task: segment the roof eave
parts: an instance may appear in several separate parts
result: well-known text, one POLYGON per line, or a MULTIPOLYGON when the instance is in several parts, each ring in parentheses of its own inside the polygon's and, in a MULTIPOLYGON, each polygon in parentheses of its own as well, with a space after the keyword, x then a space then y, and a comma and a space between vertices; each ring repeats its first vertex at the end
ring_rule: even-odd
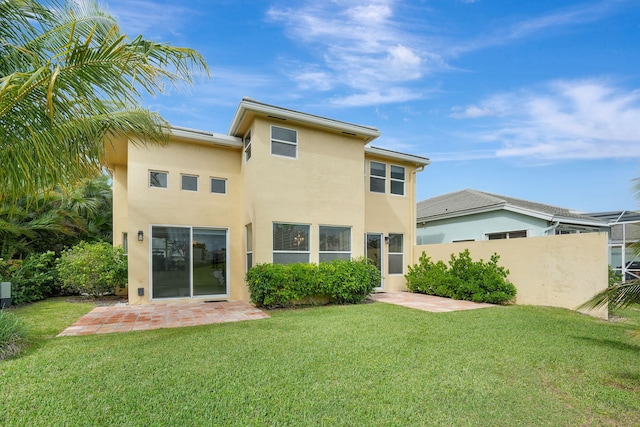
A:
POLYGON ((430 159, 423 157, 382 149, 375 147, 365 147, 365 153, 389 158, 400 161, 416 165, 417 166, 427 166, 431 164, 430 159))
POLYGON ((231 123, 228 134, 234 136, 236 135, 247 113, 250 111, 261 114, 270 115, 281 118, 320 127, 332 128, 348 135, 362 137, 366 143, 372 141, 382 134, 376 128, 342 122, 318 116, 286 109, 279 107, 265 104, 245 98, 240 103, 231 123))
POLYGON ((178 138, 182 138, 190 140, 235 148, 242 148, 243 144, 241 139, 234 136, 226 135, 198 130, 172 126, 170 129, 171 136, 178 138))

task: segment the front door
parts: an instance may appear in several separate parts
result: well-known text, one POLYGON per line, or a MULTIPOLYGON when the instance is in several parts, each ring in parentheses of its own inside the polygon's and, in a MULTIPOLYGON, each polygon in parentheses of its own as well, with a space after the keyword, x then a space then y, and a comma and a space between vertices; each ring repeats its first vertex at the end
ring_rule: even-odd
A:
POLYGON ((379 290, 383 289, 384 285, 384 278, 383 247, 384 249, 383 240, 383 233, 366 233, 366 256, 376 267, 380 272, 380 283, 377 289, 379 290))
POLYGON ((227 230, 223 229, 167 226, 152 226, 151 261, 152 266, 151 285, 153 299, 164 298, 184 298, 228 295, 227 272, 227 230))

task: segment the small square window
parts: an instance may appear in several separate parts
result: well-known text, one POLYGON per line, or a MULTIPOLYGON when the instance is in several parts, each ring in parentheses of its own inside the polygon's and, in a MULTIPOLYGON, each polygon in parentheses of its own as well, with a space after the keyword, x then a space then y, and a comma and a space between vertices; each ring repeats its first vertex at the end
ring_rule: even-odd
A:
POLYGON ((182 175, 182 184, 181 186, 182 190, 189 191, 198 191, 198 176, 190 175, 182 175))
POLYGON ((149 171, 149 186, 155 188, 168 188, 168 172, 153 171, 149 171))
POLYGON ((211 178, 210 181, 210 191, 211 193, 222 194, 226 194, 226 179, 215 178, 211 178))

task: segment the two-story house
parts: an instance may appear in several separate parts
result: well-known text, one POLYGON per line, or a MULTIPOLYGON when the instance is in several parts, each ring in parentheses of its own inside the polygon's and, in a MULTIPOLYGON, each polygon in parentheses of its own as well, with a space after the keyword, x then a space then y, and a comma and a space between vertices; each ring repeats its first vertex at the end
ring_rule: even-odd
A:
POLYGON ((429 164, 429 159, 368 146, 381 133, 375 128, 347 123, 266 104, 245 98, 240 103, 226 135, 172 127, 168 145, 141 145, 124 138, 107 146, 107 165, 113 176, 114 206, 114 244, 125 246, 129 259, 128 297, 131 304, 169 300, 249 300, 244 277, 246 270, 259 263, 321 262, 336 259, 369 257, 381 271, 381 289, 398 290, 405 288, 404 274, 413 257, 416 217, 415 196, 416 174, 429 164))

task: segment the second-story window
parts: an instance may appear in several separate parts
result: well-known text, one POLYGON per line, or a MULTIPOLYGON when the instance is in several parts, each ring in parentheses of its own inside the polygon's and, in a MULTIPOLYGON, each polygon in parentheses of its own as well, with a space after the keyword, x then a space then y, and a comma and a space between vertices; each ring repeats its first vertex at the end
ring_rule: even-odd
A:
POLYGON ((250 130, 244 138, 244 146, 245 162, 247 162, 251 157, 251 133, 250 130))
POLYGON ((391 194, 400 195, 405 195, 405 168, 400 166, 390 165, 390 190, 391 194))
POLYGON ((275 126, 271 126, 271 154, 274 155, 293 158, 297 158, 297 131, 275 126))
POLYGON ((156 188, 168 188, 168 173, 161 171, 149 171, 149 186, 156 188))
POLYGON ((370 192, 385 193, 386 181, 386 164, 372 161, 370 163, 370 192))
POLYGON ((198 191, 198 176, 192 175, 183 175, 185 174, 181 175, 181 189, 185 191, 198 191))
POLYGON ((226 194, 226 189, 227 185, 226 179, 216 178, 210 178, 210 192, 213 193, 222 194, 226 194))

